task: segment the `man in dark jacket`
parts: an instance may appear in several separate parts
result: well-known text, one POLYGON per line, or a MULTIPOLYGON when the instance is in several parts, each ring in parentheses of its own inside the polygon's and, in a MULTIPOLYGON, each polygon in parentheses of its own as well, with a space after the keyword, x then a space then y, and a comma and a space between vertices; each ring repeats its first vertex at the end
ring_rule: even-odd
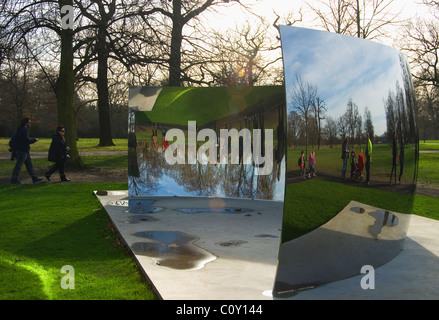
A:
POLYGON ((11 181, 12 184, 20 184, 18 179, 23 163, 32 179, 33 183, 42 183, 43 179, 39 178, 35 175, 32 163, 30 156, 30 145, 38 141, 38 138, 30 138, 28 129, 32 123, 29 118, 23 118, 21 121, 21 126, 17 130, 16 142, 15 149, 16 164, 13 170, 11 181))
POLYGON ((49 151, 48 157, 48 161, 55 163, 45 174, 46 179, 50 181, 50 177, 54 172, 58 170, 60 175, 60 178, 62 182, 70 181, 70 179, 66 178, 64 171, 65 162, 69 157, 67 153, 68 149, 66 145, 64 136, 65 128, 62 126, 57 126, 57 133, 53 136, 49 151))

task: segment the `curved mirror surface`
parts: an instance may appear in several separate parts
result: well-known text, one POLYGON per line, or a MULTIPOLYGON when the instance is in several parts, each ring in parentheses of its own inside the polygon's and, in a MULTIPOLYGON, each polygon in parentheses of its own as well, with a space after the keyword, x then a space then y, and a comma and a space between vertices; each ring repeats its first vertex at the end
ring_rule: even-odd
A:
POLYGON ((309 288, 360 274, 362 267, 366 265, 377 267, 387 262, 400 252, 407 232, 416 182, 418 151, 418 137, 413 86, 408 65, 405 56, 394 49, 374 42, 333 33, 293 27, 280 26, 285 76, 287 107, 287 143, 286 188, 281 247, 274 296, 287 297, 309 288))

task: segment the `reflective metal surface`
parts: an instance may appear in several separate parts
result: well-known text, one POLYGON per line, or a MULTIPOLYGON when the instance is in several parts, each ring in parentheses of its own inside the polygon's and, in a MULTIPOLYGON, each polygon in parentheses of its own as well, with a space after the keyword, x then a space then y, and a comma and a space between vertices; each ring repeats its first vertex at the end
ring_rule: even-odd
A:
POLYGON ((407 232, 416 184, 418 157, 418 131, 416 117, 417 113, 409 68, 404 55, 394 49, 374 42, 333 33, 293 27, 281 26, 281 35, 287 103, 287 159, 286 188, 281 245, 277 275, 273 291, 273 297, 282 298, 297 294, 306 289, 358 275, 365 264, 376 268, 389 261, 401 252, 407 232), (343 147, 346 151, 347 157, 343 153, 343 147))
POLYGON ((130 89, 129 146, 129 196, 155 195, 232 197, 283 201, 285 174, 285 96, 283 87, 177 88, 142 88, 134 87, 130 89), (177 130, 183 135, 183 144, 177 139, 169 141, 165 135, 177 130), (185 153, 179 158, 166 159, 167 148, 174 149, 173 156, 181 150, 185 153), (235 141, 231 138, 223 139, 223 131, 231 134, 235 133, 239 140, 235 141), (258 150, 265 161, 261 164, 254 160, 258 150), (265 154, 269 143, 273 144, 272 155, 265 154), (237 161, 233 161, 233 150, 235 146, 238 153, 237 161), (250 134, 249 139, 242 139, 244 130, 250 134), (260 133, 258 143, 255 144, 256 132, 260 133), (266 168, 262 175, 257 171, 266 168), (213 138, 207 134, 213 132, 213 138), (177 159, 178 163, 170 161, 177 159))
MULTIPOLYGON (((285 145, 286 138, 285 91, 283 87, 154 88, 146 87, 131 87, 130 91, 129 114, 129 142, 128 219, 124 220, 124 224, 136 224, 137 229, 142 231, 132 234, 133 240, 130 246, 135 254, 149 257, 156 261, 156 266, 174 269, 199 269, 210 263, 220 266, 225 261, 259 262, 267 266, 263 281, 273 284, 279 246, 285 183, 286 164, 285 145)), ((236 276, 236 271, 229 270, 229 277, 236 276)))

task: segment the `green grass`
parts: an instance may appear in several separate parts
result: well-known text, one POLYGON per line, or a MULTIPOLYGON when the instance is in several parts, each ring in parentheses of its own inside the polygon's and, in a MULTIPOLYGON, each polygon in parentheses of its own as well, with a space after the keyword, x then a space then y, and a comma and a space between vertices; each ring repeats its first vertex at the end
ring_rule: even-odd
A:
POLYGON ((0 299, 56 299, 94 299, 155 299, 154 295, 144 282, 132 258, 120 244, 109 226, 109 217, 91 191, 102 190, 127 189, 127 183, 113 183, 111 184, 46 184, 40 185, 0 186, 1 203, 0 208, 2 219, 0 226, 0 299), (61 288, 61 281, 65 273, 61 273, 61 268, 65 265, 73 266, 75 273, 75 289, 65 290, 61 288))
POLYGON ((428 185, 439 188, 439 153, 420 153, 419 158, 420 158, 419 165, 418 178, 418 182, 423 184, 428 185))
MULTIPOLYGON (((108 227, 109 217, 92 193, 93 190, 106 190, 127 189, 127 183, 97 184, 72 184, 23 185, 17 186, 0 186, 2 224, 0 226, 0 299, 155 299, 154 295, 143 281, 133 260, 118 243, 116 237, 108 227), (75 290, 63 290, 59 284, 64 275, 60 271, 65 264, 75 267, 75 290)), ((413 199, 406 195, 369 188, 350 187, 343 184, 314 179, 288 185, 286 191, 282 241, 296 238, 326 223, 348 204, 351 199, 384 209, 404 213, 411 213, 439 220, 439 198, 416 195, 413 199)), ((419 180, 439 186, 438 154, 420 153, 419 180)), ((336 173, 341 171, 340 149, 324 148, 316 153, 318 170, 329 170, 336 173)), ((109 169, 127 169, 127 156, 93 156, 81 158, 90 167, 109 169)), ((386 177, 390 153, 389 145, 377 145, 374 149, 373 170, 375 176, 386 177)), ((79 145, 82 151, 103 150, 97 146, 98 139, 85 139, 79 145)), ((14 162, 4 159, 0 164, 0 176, 10 176, 14 162)), ((300 148, 288 150, 288 167, 295 169, 300 148)), ((44 159, 33 159, 34 166, 41 171, 50 164, 44 159)), ((47 151, 50 140, 41 140, 41 151, 47 151)), ((421 150, 435 150, 435 145, 421 144, 421 150)), ((0 151, 7 148, 7 139, 0 139, 0 151)), ((123 138, 118 144, 121 151, 127 144, 123 138)))
MULTIPOLYGON (((104 156, 82 156, 81 158, 84 164, 90 169, 94 168, 105 169, 110 169, 127 170, 128 166, 128 159, 126 155, 108 155, 104 156)), ((32 160, 33 165, 36 174, 40 176, 44 174, 44 172, 48 170, 48 167, 54 164, 44 159, 37 158, 32 160)), ((0 160, 0 176, 10 176, 15 165, 15 161, 5 160, 0 160)), ((28 177, 28 174, 24 166, 23 166, 19 176, 28 177)), ((66 169, 67 175, 70 169, 66 169)))
POLYGON ((241 111, 248 107, 253 105, 265 97, 284 92, 284 87, 280 86, 266 86, 264 87, 215 87, 193 88, 167 87, 163 88, 155 103, 154 107, 152 111, 136 113, 136 121, 157 122, 163 122, 164 120, 169 123, 187 126, 188 120, 193 120, 197 121, 197 125, 201 125, 210 121, 224 117, 241 111))

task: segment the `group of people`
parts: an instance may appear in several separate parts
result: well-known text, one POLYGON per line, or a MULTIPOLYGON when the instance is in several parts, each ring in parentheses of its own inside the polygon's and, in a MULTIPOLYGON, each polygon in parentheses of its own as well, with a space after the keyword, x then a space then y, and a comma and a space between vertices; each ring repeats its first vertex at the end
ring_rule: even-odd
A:
POLYGON ((308 163, 309 168, 308 175, 306 175, 305 168, 305 166, 304 151, 302 151, 300 156, 298 160, 298 163, 300 171, 299 176, 304 179, 306 179, 306 176, 311 179, 311 176, 315 177, 316 175, 315 166, 316 162, 315 153, 314 151, 311 151, 309 156, 308 163))
MULTIPOLYGON (((354 147, 350 150, 347 137, 344 141, 342 145, 342 152, 341 157, 343 161, 342 173, 342 177, 345 178, 348 164, 348 159, 351 158, 351 178, 362 178, 362 171, 365 166, 366 172, 366 178, 365 182, 369 185, 370 177, 370 167, 372 156, 372 142, 367 134, 367 141, 366 146, 365 153, 363 156, 363 148, 361 148, 360 152, 357 157, 357 154, 354 147)), ((309 169, 306 175, 305 162, 305 153, 303 150, 298 160, 299 172, 299 177, 305 179, 306 177, 311 178, 311 176, 316 177, 316 172, 315 168, 316 162, 315 152, 311 151, 309 156, 308 163, 309 169)), ((401 175, 402 173, 402 167, 401 169, 401 175)))
MULTIPOLYGON (((22 166, 25 165, 27 171, 32 179, 33 183, 42 183, 45 181, 41 178, 37 177, 34 171, 32 161, 30 155, 30 145, 39 141, 39 138, 29 138, 29 129, 32 123, 32 121, 28 118, 23 118, 13 138, 14 142, 11 148, 12 155, 11 160, 15 159, 16 161, 12 174, 11 180, 11 184, 20 184, 22 183, 18 180, 22 166)), ((54 133, 48 154, 48 160, 54 163, 44 175, 49 182, 51 175, 57 171, 59 171, 60 178, 62 182, 71 181, 66 176, 64 171, 65 161, 69 159, 68 151, 69 149, 66 145, 64 134, 66 129, 62 126, 58 126, 56 129, 56 135, 54 133)))
POLYGON ((350 150, 347 137, 343 142, 342 147, 341 159, 343 160, 342 174, 341 175, 344 179, 346 176, 346 174, 348 159, 351 158, 351 177, 362 178, 362 171, 364 166, 366 170, 366 178, 365 183, 369 185, 370 179, 370 169, 372 157, 372 143, 370 139, 369 134, 367 134, 365 153, 363 156, 363 148, 361 148, 357 160, 357 155, 354 147, 350 150))

